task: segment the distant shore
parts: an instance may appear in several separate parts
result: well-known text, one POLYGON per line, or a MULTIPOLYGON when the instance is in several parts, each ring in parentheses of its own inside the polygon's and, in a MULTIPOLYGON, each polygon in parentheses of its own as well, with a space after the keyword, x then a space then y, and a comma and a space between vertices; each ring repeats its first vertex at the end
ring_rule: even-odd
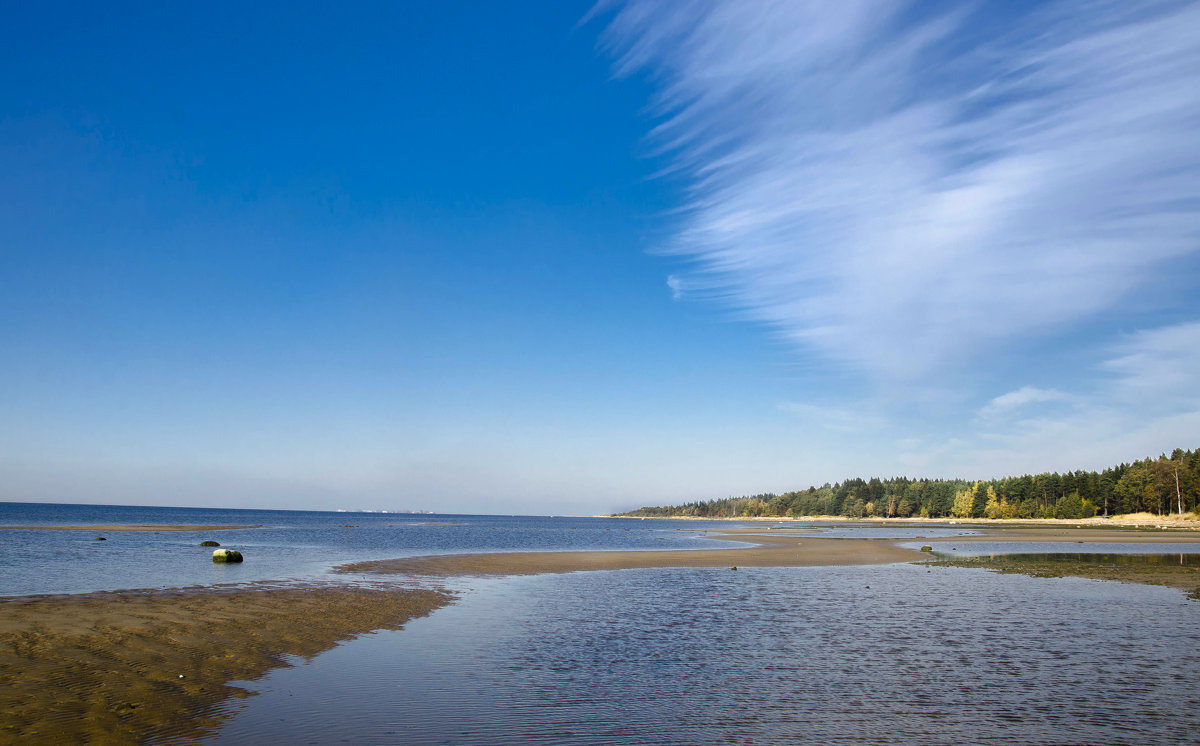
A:
POLYGON ((742 523, 867 523, 895 526, 911 525, 915 526, 934 525, 974 525, 1001 528, 1008 526, 1053 527, 1068 526, 1126 528, 1168 528, 1200 531, 1200 519, 1193 513, 1158 515, 1146 513, 1076 519, 1028 518, 987 518, 955 517, 925 518, 917 516, 909 517, 850 517, 838 515, 824 515, 789 517, 783 516, 717 517, 695 516, 642 516, 618 514, 599 515, 593 517, 638 520, 708 521, 742 523))
POLYGON ((245 691, 228 685, 231 681, 258 679, 272 668, 286 665, 285 655, 311 657, 350 637, 379 629, 394 629, 451 601, 451 596, 440 591, 361 587, 338 583, 297 587, 270 586, 208 587, 153 591, 137 590, 71 595, 0 598, 0 741, 15 743, 137 743, 156 737, 196 739, 214 731, 222 720, 216 706, 230 697, 245 696, 245 691))

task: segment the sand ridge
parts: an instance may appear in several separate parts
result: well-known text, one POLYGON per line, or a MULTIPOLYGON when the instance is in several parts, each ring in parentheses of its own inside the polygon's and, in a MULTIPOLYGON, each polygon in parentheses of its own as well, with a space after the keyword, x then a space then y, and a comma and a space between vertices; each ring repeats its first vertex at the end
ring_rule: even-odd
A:
POLYGON ((1011 527, 955 526, 968 534, 934 538, 923 537, 915 529, 910 539, 827 538, 811 532, 811 528, 750 526, 702 532, 703 538, 752 542, 755 546, 702 549, 486 553, 421 556, 351 563, 335 568, 335 572, 394 575, 431 576, 528 574, 672 567, 775 567, 873 565, 929 559, 929 554, 900 546, 900 542, 938 546, 975 541, 1031 541, 1076 544, 1124 542, 1166 545, 1197 542, 1196 533, 1050 525, 1011 527))
POLYGON ((919 560, 928 556, 920 552, 898 546, 894 540, 821 538, 808 534, 757 535, 758 527, 742 531, 726 530, 702 538, 753 542, 756 546, 706 549, 487 553, 425 556, 361 562, 338 566, 337 572, 356 573, 428 575, 506 575, 670 567, 799 566, 865 565, 919 560))

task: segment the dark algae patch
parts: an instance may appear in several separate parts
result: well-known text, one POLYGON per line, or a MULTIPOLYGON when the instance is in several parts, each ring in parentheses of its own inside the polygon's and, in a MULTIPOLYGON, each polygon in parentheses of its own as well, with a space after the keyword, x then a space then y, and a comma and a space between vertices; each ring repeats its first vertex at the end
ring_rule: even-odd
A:
POLYGON ((125 591, 77 595, 0 598, 0 743, 43 744, 100 743, 137 743, 155 739, 192 740, 211 735, 223 721, 221 702, 247 693, 228 682, 257 679, 276 667, 290 665, 286 656, 312 657, 346 639, 379 629, 394 629, 449 602, 450 595, 429 589, 371 588, 332 584, 319 586, 125 591))
POLYGON ((1165 586, 1187 591, 1190 598, 1200 600, 1200 554, 1172 553, 1138 554, 1072 553, 1057 553, 1002 554, 960 557, 937 555, 941 558, 924 564, 935 566, 981 568, 1007 574, 1024 574, 1036 577, 1080 577, 1092 579, 1165 586))

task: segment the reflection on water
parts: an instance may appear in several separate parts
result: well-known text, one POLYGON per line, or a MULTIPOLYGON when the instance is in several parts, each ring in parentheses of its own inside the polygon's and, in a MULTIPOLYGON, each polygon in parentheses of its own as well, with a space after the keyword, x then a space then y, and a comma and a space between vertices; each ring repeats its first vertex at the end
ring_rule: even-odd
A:
POLYGON ((788 530, 819 535, 823 538, 888 539, 917 539, 979 536, 982 532, 976 528, 902 524, 892 525, 841 523, 803 522, 778 524, 771 527, 771 531, 788 530))
POLYGON ((1003 743, 1193 743, 1200 728, 1200 696, 1193 685, 1200 658, 1194 637, 1200 608, 1175 590, 1073 579, 1038 579, 949 568, 896 565, 882 567, 635 570, 478 580, 459 602, 396 632, 371 634, 251 685, 262 694, 231 707, 243 707, 212 740, 226 742, 481 744, 550 743, 964 743, 984 740, 1003 743))

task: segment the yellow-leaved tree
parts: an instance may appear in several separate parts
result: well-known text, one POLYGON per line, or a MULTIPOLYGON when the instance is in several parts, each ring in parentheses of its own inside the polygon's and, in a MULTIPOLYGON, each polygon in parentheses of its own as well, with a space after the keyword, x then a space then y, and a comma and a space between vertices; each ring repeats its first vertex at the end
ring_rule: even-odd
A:
POLYGON ((984 514, 987 518, 996 519, 1004 517, 1002 507, 994 487, 989 485, 987 489, 987 499, 984 510, 984 514))
POLYGON ((957 517, 970 517, 974 499, 974 488, 972 487, 955 493, 952 509, 952 514, 957 517))

